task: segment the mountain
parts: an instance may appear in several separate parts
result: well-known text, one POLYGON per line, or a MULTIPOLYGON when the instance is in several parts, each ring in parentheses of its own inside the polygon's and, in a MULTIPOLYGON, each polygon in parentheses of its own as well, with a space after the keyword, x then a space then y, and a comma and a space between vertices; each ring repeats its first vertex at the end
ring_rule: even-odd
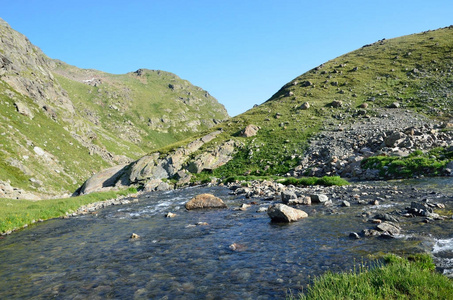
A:
POLYGON ((198 137, 155 151, 124 167, 99 173, 85 183, 80 192, 85 193, 104 188, 109 185, 140 185, 149 190, 171 188, 172 183, 187 184, 190 180, 195 181, 241 175, 283 175, 287 176, 316 175, 338 175, 360 179, 376 179, 386 175, 377 170, 364 168, 363 160, 374 155, 405 157, 417 149, 425 153, 433 149, 439 149, 436 155, 426 153, 428 162, 433 155, 442 160, 443 172, 449 173, 453 167, 447 160, 453 156, 453 55, 453 26, 387 40, 383 39, 329 61, 290 81, 264 103, 211 129, 198 137), (104 177, 109 177, 110 184, 105 184, 104 177))
POLYGON ((48 57, 22 34, 12 29, 4 20, 0 20, 0 197, 38 198, 71 193, 89 176, 110 166, 130 163, 150 151, 187 138, 201 131, 211 128, 229 117, 224 107, 206 91, 169 72, 142 69, 126 74, 116 75, 94 70, 81 69, 48 57))

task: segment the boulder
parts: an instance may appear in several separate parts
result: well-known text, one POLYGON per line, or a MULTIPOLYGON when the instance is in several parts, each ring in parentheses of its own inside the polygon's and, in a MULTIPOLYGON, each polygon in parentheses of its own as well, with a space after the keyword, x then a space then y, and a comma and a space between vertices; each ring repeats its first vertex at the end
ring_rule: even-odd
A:
POLYGON ((251 124, 249 125, 247 125, 244 130, 241 131, 241 136, 246 137, 251 137, 256 135, 259 130, 259 127, 251 124))
POLYGON ((185 204, 185 208, 188 210, 198 209, 219 208, 227 208, 226 204, 219 198, 211 194, 200 194, 193 198, 185 204))
POLYGON ((93 192, 100 191, 106 188, 113 187, 117 181, 124 173, 127 165, 119 165, 107 169, 100 172, 94 175, 85 182, 78 192, 80 194, 88 194, 93 192))
POLYGON ((297 199, 297 196, 293 191, 287 190, 281 192, 281 196, 282 202, 285 204, 287 204, 291 201, 289 200, 293 200, 297 199))
POLYGON ((388 222, 382 222, 376 226, 376 229, 384 233, 390 234, 391 235, 395 235, 400 233, 401 229, 400 227, 392 223, 388 222))
POLYGON ((324 203, 328 201, 329 200, 327 196, 324 194, 312 194, 314 195, 310 195, 310 196, 312 203, 324 203))
POLYGON ((21 102, 15 102, 14 104, 16 108, 19 113, 30 118, 31 119, 35 118, 34 117, 33 113, 31 111, 26 105, 21 102))
POLYGON ((298 209, 292 208, 284 204, 277 204, 270 206, 268 209, 268 214, 272 221, 277 222, 284 222, 288 223, 290 222, 297 221, 300 219, 308 217, 307 213, 303 211, 298 209))

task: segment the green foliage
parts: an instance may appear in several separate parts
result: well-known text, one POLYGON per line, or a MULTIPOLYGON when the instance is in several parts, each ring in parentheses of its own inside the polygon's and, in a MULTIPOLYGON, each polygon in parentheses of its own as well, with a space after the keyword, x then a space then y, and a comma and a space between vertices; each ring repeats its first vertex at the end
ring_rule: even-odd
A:
POLYGON ((363 160, 362 167, 366 169, 376 169, 380 171, 380 176, 387 178, 408 178, 421 175, 428 176, 437 176, 441 175, 445 167, 453 158, 453 151, 449 151, 445 148, 435 148, 425 153, 420 150, 416 150, 406 157, 373 156, 363 160))
POLYGON ((384 258, 384 263, 379 263, 374 267, 369 267, 361 266, 357 272, 350 272, 337 274, 331 273, 327 273, 318 278, 306 289, 305 293, 299 295, 299 299, 450 299, 453 294, 453 281, 450 279, 434 271, 434 265, 430 256, 426 254, 403 258, 393 255, 389 255, 384 258))
POLYGON ((332 176, 334 177, 327 176, 325 176, 320 178, 316 177, 312 177, 292 178, 288 178, 280 182, 285 185, 306 186, 320 185, 325 186, 340 186, 349 185, 349 182, 342 178, 338 176, 332 176))
POLYGON ((25 225, 31 224, 38 220, 46 220, 63 216, 68 212, 72 212, 76 210, 80 207, 87 204, 115 198, 119 196, 125 196, 137 192, 136 188, 131 187, 131 188, 125 190, 93 193, 81 196, 61 199, 52 199, 35 201, 25 200, 0 199, 0 207, 3 207, 0 211, 0 233, 22 227, 25 225))

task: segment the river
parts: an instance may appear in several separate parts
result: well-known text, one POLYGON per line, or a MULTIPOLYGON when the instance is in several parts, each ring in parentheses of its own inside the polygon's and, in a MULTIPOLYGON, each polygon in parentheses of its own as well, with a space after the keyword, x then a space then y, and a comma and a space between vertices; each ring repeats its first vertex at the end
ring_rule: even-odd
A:
MULTIPOLYGON (((319 205, 301 207, 311 216, 298 222, 287 224, 273 224, 265 212, 257 212, 258 208, 268 206, 271 202, 261 201, 244 211, 232 209, 252 200, 234 196, 226 187, 196 187, 167 192, 157 192, 140 195, 138 203, 108 207, 91 214, 64 219, 56 219, 37 224, 0 239, 0 299, 109 299, 283 299, 290 293, 297 293, 316 276, 329 270, 334 272, 350 270, 380 254, 391 252, 399 254, 426 251, 434 253, 436 262, 447 275, 451 272, 453 261, 453 222, 448 220, 426 224, 418 222, 398 238, 390 239, 373 238, 351 239, 349 233, 363 227, 363 218, 357 217, 364 208, 358 205, 332 212, 319 205), (223 210, 185 211, 183 204, 199 193, 211 193, 223 199, 230 208, 223 210), (164 218, 168 211, 176 214, 175 218, 164 218), (130 239, 132 232, 139 235, 139 239, 130 239), (236 250, 230 249, 235 242, 236 250)), ((397 182, 393 184, 441 190, 449 196, 446 211, 453 209, 453 180, 449 178, 397 182)))

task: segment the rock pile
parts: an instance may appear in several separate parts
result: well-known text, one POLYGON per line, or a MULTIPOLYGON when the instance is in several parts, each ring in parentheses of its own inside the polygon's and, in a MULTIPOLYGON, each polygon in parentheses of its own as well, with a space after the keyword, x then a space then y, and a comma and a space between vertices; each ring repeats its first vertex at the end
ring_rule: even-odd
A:
POLYGON ((392 109, 383 111, 379 117, 374 117, 352 124, 346 129, 324 131, 316 137, 311 140, 309 148, 298 166, 287 175, 298 177, 303 175, 314 176, 335 175, 362 180, 380 179, 378 170, 365 170, 361 168, 361 163, 364 158, 377 155, 398 156, 406 156, 416 150, 427 150, 437 147, 453 147, 453 131, 442 131, 443 124, 436 125, 422 119, 405 111, 392 109))

